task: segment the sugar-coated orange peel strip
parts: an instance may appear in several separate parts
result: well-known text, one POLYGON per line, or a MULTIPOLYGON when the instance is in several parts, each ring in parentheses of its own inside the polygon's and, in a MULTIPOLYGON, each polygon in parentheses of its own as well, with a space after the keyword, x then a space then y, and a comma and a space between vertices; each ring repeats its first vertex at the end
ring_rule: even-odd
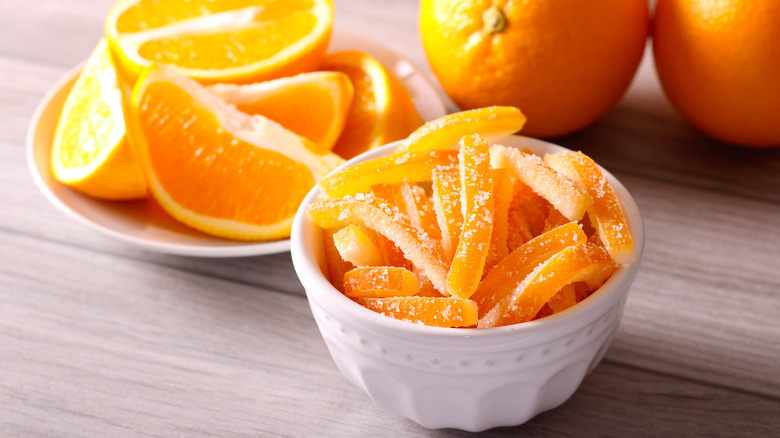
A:
POLYGON ((432 169, 438 166, 451 166, 457 164, 457 151, 451 150, 423 150, 398 153, 362 162, 329 174, 319 181, 319 188, 328 196, 334 198, 368 192, 373 185, 384 183, 388 184, 399 183, 405 180, 413 182, 430 181, 432 169))
POLYGON ((426 123, 411 134, 396 151, 454 149, 458 147, 458 143, 463 136, 474 134, 478 134, 487 139, 498 139, 514 133, 520 131, 526 122, 526 118, 518 108, 506 106, 493 106, 458 112, 444 116, 426 123))
POLYGON ((433 241, 440 241, 441 235, 432 203, 423 188, 415 184, 405 181, 399 185, 400 195, 406 212, 409 217, 412 224, 426 233, 433 241))
POLYGON ((441 253, 436 244, 426 238, 420 230, 410 224, 408 218, 400 212, 398 208, 379 198, 370 194, 358 194, 342 198, 321 200, 311 205, 307 212, 312 222, 323 228, 342 227, 349 224, 353 224, 376 231, 394 243, 403 253, 405 257, 423 272, 440 292, 447 295, 447 270, 441 253))
POLYGON ((548 165, 574 182, 593 199, 593 204, 588 210, 588 217, 596 229, 602 242, 613 259, 620 264, 627 264, 632 262, 635 258, 633 243, 623 211, 613 189, 596 163, 584 154, 580 152, 562 152, 546 155, 544 160, 548 165))
POLYGON ((567 284, 580 281, 587 283, 589 287, 593 289, 597 288, 607 280, 616 267, 615 262, 603 248, 587 243, 583 243, 565 248, 534 269, 514 290, 510 296, 504 299, 479 320, 478 327, 483 328, 515 324, 530 321, 549 300, 553 296, 567 284))
POLYGON ((492 186, 489 145, 486 141, 477 135, 470 135, 462 138, 459 159, 461 185, 461 202, 464 220, 458 244, 450 268, 447 280, 448 293, 461 298, 469 298, 477 288, 485 265, 493 227, 494 204, 492 194, 492 186))
POLYGON ((477 304, 470 300, 453 297, 440 298, 436 297, 423 297, 416 296, 412 297, 372 298, 359 298, 354 301, 369 309, 389 317, 413 323, 439 327, 469 327, 477 324, 477 304))
POLYGON ((380 250, 369 234, 359 227, 353 224, 350 224, 340 230, 333 235, 333 241, 336 248, 342 259, 349 262, 358 267, 373 266, 380 266, 384 264, 384 259, 380 250))
POLYGON ((570 220, 577 221, 581 219, 593 202, 590 196, 584 192, 573 182, 546 165, 539 156, 522 152, 517 149, 496 145, 490 149, 493 167, 500 168, 505 167, 510 169, 515 177, 527 185, 536 193, 548 201, 565 216, 570 220))
POLYGON ((361 267, 348 271, 344 276, 344 294, 351 298, 364 297, 376 298, 402 296, 413 296, 419 291, 420 285, 418 280, 414 273, 404 268, 380 266, 361 267))
POLYGON ((558 313, 571 307, 577 303, 576 288, 573 283, 565 286, 552 297, 548 300, 547 304, 553 313, 558 313))
POLYGON ((432 174, 432 197, 433 205, 441 235, 441 243, 443 252, 447 260, 451 262, 458 244, 463 222, 462 210, 460 196, 460 175, 457 166, 434 168, 432 174))
POLYGON ((480 317, 482 317, 504 299, 510 296, 514 290, 537 266, 565 248, 587 242, 587 237, 578 224, 573 221, 530 240, 501 260, 480 283, 476 291, 471 298, 478 304, 480 311, 480 317))
POLYGON ((328 278, 335 288, 342 292, 344 291, 343 279, 344 274, 355 267, 353 264, 343 259, 340 254, 334 243, 334 235, 340 228, 323 229, 323 240, 324 250, 327 268, 328 278))
POLYGON ((506 169, 501 168, 492 170, 494 209, 494 218, 489 250, 484 270, 483 276, 489 272, 497 263, 508 255, 508 246, 507 242, 508 232, 508 216, 513 194, 513 187, 509 173, 506 169))

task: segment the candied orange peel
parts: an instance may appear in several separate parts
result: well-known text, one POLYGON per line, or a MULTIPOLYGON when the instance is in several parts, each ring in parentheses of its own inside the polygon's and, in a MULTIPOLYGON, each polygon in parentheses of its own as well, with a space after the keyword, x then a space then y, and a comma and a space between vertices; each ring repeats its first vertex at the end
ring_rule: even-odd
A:
POLYGON ((374 267, 360 267, 346 272, 344 276, 344 294, 349 297, 364 297, 378 298, 416 295, 420 288, 420 284, 416 276, 409 270, 398 267, 378 266, 374 267))
MULTIPOLYGON (((621 264, 633 261, 633 247, 622 207, 600 168, 584 154, 571 152, 549 154, 543 159, 529 151, 489 144, 472 122, 462 122, 474 115, 462 114, 420 128, 394 153, 339 170, 319 181, 323 196, 307 208, 310 220, 324 229, 329 278, 336 288, 360 305, 391 318, 438 327, 467 327, 486 328, 522 323, 563 312, 594 294, 621 264), (457 150, 451 149, 454 141, 460 140, 457 150)), ((514 126, 505 120, 482 126, 488 134, 500 132, 500 126, 514 126)))
POLYGON ((593 199, 593 204, 587 211, 589 219, 596 229, 599 237, 609 253, 616 262, 622 264, 631 263, 635 258, 633 243, 623 211, 613 189, 598 166, 591 158, 580 152, 562 152, 544 156, 544 161, 551 167, 573 181, 593 199))

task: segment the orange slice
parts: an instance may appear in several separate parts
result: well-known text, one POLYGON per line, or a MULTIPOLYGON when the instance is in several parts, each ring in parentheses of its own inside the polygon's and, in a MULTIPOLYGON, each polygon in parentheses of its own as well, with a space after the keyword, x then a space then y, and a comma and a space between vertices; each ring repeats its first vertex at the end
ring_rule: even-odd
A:
POLYGON ((572 222, 533 238, 501 260, 480 283, 476 291, 471 298, 478 304, 481 317, 510 295, 517 286, 535 267, 553 255, 568 247, 586 242, 587 238, 577 223, 572 222))
POLYGON ((613 189, 596 163, 584 154, 580 152, 563 152, 545 156, 545 160, 549 166, 577 183, 593 200, 593 204, 588 210, 588 216, 591 222, 596 229, 601 240, 609 253, 616 262, 622 264, 631 263, 635 258, 633 243, 623 211, 613 189))
POLYGON ((376 298, 402 296, 411 296, 416 294, 420 287, 417 277, 407 269, 396 267, 377 266, 379 267, 360 267, 347 272, 344 277, 345 295, 353 298, 362 297, 376 298))
POLYGON ((334 241, 334 235, 338 228, 323 230, 323 242, 327 268, 328 279, 335 288, 342 292, 344 291, 344 275, 349 271, 355 268, 353 264, 344 260, 336 247, 334 241))
POLYGON ((463 136, 459 155, 461 184, 461 201, 464 220, 457 248, 454 255, 447 280, 448 292, 460 298, 469 298, 477 288, 484 268, 493 227, 494 205, 492 194, 492 188, 489 144, 477 135, 463 136))
POLYGON ((282 77, 317 69, 326 54, 335 10, 330 0, 121 0, 108 13, 105 28, 113 52, 128 80, 133 83, 143 69, 154 63, 163 63, 177 68, 179 72, 204 83, 228 82, 245 83, 282 77))
POLYGON ((333 241, 336 248, 342 259, 358 267, 375 266, 383 265, 384 261, 382 254, 380 250, 373 240, 364 230, 357 226, 350 224, 340 230, 333 235, 333 241))
POLYGON ((336 154, 348 159, 368 150, 405 137, 423 123, 406 88, 372 56, 358 51, 331 53, 326 59, 321 69, 345 73, 354 85, 355 97, 344 130, 333 150, 336 154))
POLYGON ((470 300, 451 297, 444 298, 432 297, 416 297, 370 298, 357 298, 356 303, 376 312, 392 318, 418 324, 439 327, 466 327, 473 326, 477 321, 477 304, 470 300))
POLYGON ((568 284, 579 281, 586 282, 590 288, 595 289, 605 282, 615 269, 615 263, 606 251, 600 247, 586 243, 568 247, 536 267, 515 289, 510 296, 504 299, 479 320, 478 326, 482 328, 515 324, 530 321, 549 300, 560 290, 568 284))
POLYGON ((457 166, 437 167, 432 170, 432 189, 433 205, 440 231, 442 250, 447 260, 451 262, 458 244, 463 222, 460 194, 461 190, 460 175, 457 166))
POLYGON ((426 123, 411 134, 396 151, 443 149, 455 149, 462 137, 471 134, 478 134, 486 139, 498 139, 514 133, 520 131, 525 123, 526 118, 518 108, 505 106, 494 106, 458 112, 444 116, 426 123))
POLYGON ((309 206, 307 211, 309 218, 317 225, 323 228, 331 228, 354 224, 371 229, 391 240, 403 253, 406 259, 410 261, 428 277, 439 292, 446 294, 447 274, 442 255, 435 243, 426 238, 420 230, 410 224, 408 218, 400 212, 398 208, 375 196, 367 194, 360 194, 349 197, 319 201, 309 206))
POLYGON ((508 245, 507 241, 508 237, 509 209, 513 195, 513 187, 509 173, 506 169, 492 169, 494 209, 494 218, 489 250, 485 264, 484 275, 488 273, 497 263, 508 255, 508 245))
POLYGON ((581 219, 594 201, 570 180, 562 176, 546 165, 541 158, 535 155, 522 152, 517 149, 496 145, 491 148, 491 160, 494 167, 506 167, 510 169, 515 177, 527 185, 536 193, 548 201, 565 216, 569 219, 575 221, 581 219))
POLYGON ((289 77, 246 85, 217 84, 208 89, 228 102, 236 105, 238 109, 251 115, 258 114, 273 120, 290 130, 310 140, 314 146, 313 153, 324 153, 331 150, 342 131, 347 118, 353 95, 353 87, 348 77, 342 73, 332 72, 311 72, 289 77))
POLYGON ((64 104, 54 135, 51 154, 51 171, 56 180, 90 196, 113 200, 141 198, 148 196, 147 186, 141 170, 133 156, 132 149, 127 141, 123 104, 116 73, 105 40, 100 40, 75 83, 64 104))
POLYGON ((399 183, 405 180, 412 182, 430 181, 433 169, 438 166, 451 166, 456 164, 458 159, 458 152, 451 150, 446 151, 414 151, 406 153, 398 153, 362 162, 333 173, 322 179, 319 183, 321 190, 327 195, 334 198, 368 192, 375 184, 390 184, 399 183))
POLYGON ((314 183, 331 169, 320 157, 310 152, 305 140, 270 120, 259 116, 248 116, 218 98, 194 81, 164 67, 153 67, 144 74, 136 85, 131 104, 129 131, 154 197, 167 212, 180 221, 204 232, 223 237, 242 240, 265 240, 287 237, 297 207, 314 183))

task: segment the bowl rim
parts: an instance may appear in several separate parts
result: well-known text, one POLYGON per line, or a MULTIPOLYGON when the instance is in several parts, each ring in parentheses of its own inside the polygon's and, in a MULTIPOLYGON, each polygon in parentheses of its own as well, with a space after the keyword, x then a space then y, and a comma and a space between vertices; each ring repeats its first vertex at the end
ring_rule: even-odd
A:
MULTIPOLYGON (((533 336, 541 332, 559 332, 564 327, 574 324, 586 323, 597 318, 605 312, 604 308, 626 294, 639 269, 644 251, 645 237, 643 218, 636 202, 622 183, 603 167, 599 166, 614 189, 624 210, 634 243, 636 258, 630 265, 620 265, 608 281, 587 299, 564 311, 541 319, 507 326, 488 328, 459 328, 437 327, 411 323, 384 316, 357 304, 333 287, 319 266, 318 258, 304 237, 315 226, 307 217, 306 210, 320 195, 319 185, 315 185, 302 202, 295 216, 291 233, 291 254, 295 271, 304 287, 308 298, 324 307, 333 306, 330 310, 349 317, 354 324, 399 336, 430 337, 453 339, 474 339, 516 337, 522 334, 533 336)), ((555 144, 525 136, 511 135, 496 139, 490 139, 489 143, 519 148, 527 147, 537 155, 571 150, 555 144)), ((402 141, 396 141, 356 156, 337 168, 332 173, 360 162, 386 155, 392 152, 402 141)))

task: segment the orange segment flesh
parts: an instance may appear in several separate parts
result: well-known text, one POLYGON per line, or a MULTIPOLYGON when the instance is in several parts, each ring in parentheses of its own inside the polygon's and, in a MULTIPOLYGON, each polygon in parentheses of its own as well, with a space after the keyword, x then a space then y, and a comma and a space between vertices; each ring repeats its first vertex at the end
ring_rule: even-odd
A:
POLYGON ((432 189, 433 205, 440 231, 442 248, 446 259, 451 262, 458 244, 463 222, 462 210, 460 196, 461 187, 459 169, 453 165, 449 167, 435 167, 432 172, 432 189))
POLYGON ((498 262, 507 256, 508 252, 508 246, 507 242, 508 232, 508 215, 513 193, 513 187, 509 173, 506 169, 492 169, 494 209, 494 214, 493 227, 490 242, 490 247, 485 265, 485 274, 489 272, 498 262))
POLYGON ((470 298, 478 304, 480 311, 480 317, 482 317, 504 299, 508 297, 519 283, 538 265, 553 255, 568 247, 586 242, 587 238, 578 224, 571 222, 532 239, 500 261, 480 283, 477 290, 470 298))
POLYGON ((399 212, 398 208, 372 195, 360 194, 351 197, 324 200, 312 204, 307 211, 309 218, 317 225, 324 228, 329 228, 353 224, 372 229, 389 239, 402 251, 406 258, 423 272, 440 292, 446 293, 447 273, 441 253, 433 242, 427 240, 417 228, 411 225, 406 217, 399 212))
POLYGON ((473 326, 477 321, 477 306, 473 301, 454 297, 441 298, 435 297, 416 297, 370 298, 358 298, 356 302, 371 310, 389 317, 413 323, 439 327, 466 327, 473 326))
POLYGON ((530 321, 549 300, 553 296, 567 284, 578 281, 583 281, 593 288, 597 288, 606 281, 615 269, 615 263, 606 251, 600 247, 585 243, 566 248, 538 266, 517 286, 510 296, 503 300, 479 320, 478 327, 491 327, 515 324, 530 321))
POLYGON ((536 193, 548 201, 565 216, 571 220, 580 220, 593 202, 591 198, 572 182, 544 164, 543 160, 538 156, 521 152, 517 149, 496 145, 491 148, 491 157, 494 167, 506 167, 510 169, 515 177, 527 185, 536 193))
POLYGON ((343 259, 340 254, 334 243, 334 235, 338 228, 323 230, 323 241, 329 282, 338 290, 344 292, 344 285, 343 281, 345 273, 355 268, 353 264, 343 259))
POLYGON ((489 147, 488 143, 477 135, 463 137, 459 156, 461 184, 461 201, 464 220, 458 246, 455 252, 447 279, 448 293, 461 298, 469 298, 477 288, 484 268, 493 226, 494 204, 492 196, 492 186, 489 147))
POLYGON ((405 87, 372 56, 365 53, 354 51, 331 53, 324 62, 322 70, 337 71, 346 74, 354 86, 355 98, 351 107, 344 131, 333 149, 336 154, 348 159, 366 151, 396 140, 404 138, 423 123, 405 87))
POLYGON ((321 190, 327 195, 334 198, 368 192, 373 185, 399 183, 405 180, 413 182, 430 181, 432 170, 438 166, 451 166, 456 164, 458 159, 458 152, 451 150, 445 151, 414 151, 406 153, 397 153, 359 163, 329 175, 319 182, 321 190))
POLYGON ((494 139, 501 138, 521 130, 525 122, 526 118, 518 108, 505 106, 494 106, 459 112, 447 115, 426 123, 411 134, 396 151, 443 149, 457 149, 458 143, 463 136, 477 134, 487 139, 494 139))
POLYGON ((210 87, 209 90, 228 102, 236 105, 239 110, 248 114, 259 114, 275 121, 290 130, 310 140, 315 147, 312 152, 323 153, 331 150, 343 129, 353 97, 353 87, 347 76, 342 73, 332 72, 311 72, 289 77, 246 85, 218 84, 210 87))
POLYGON ((341 258, 359 267, 372 266, 381 266, 384 262, 383 257, 378 247, 367 233, 358 226, 350 224, 340 230, 333 235, 333 242, 341 258))
POLYGON ((564 152, 544 156, 548 165, 577 183, 594 200, 593 204, 588 210, 588 216, 591 222, 595 227, 601 240, 609 253, 616 262, 622 264, 631 263, 635 258, 632 238, 629 232, 625 216, 613 189, 602 172, 594 161, 580 152, 564 152))
POLYGON ((379 266, 377 267, 360 267, 347 272, 344 277, 345 295, 354 298, 361 297, 380 298, 384 297, 407 296, 415 295, 418 291, 420 286, 416 276, 408 270, 403 268, 379 266))
POLYGON ((145 198, 148 194, 147 185, 127 139, 123 104, 116 72, 105 40, 101 40, 93 52, 73 86, 63 106, 53 139, 51 155, 51 171, 56 180, 80 192, 93 197, 114 200, 145 198))
POLYGON ((330 169, 310 152, 302 139, 274 122, 259 116, 249 117, 223 102, 195 82, 165 68, 152 68, 141 78, 134 91, 131 109, 131 132, 136 149, 154 197, 168 213, 182 222, 202 231, 219 236, 242 240, 266 240, 289 236, 292 219, 300 202, 314 183, 330 169))
POLYGON ((221 0, 170 0, 163 2, 152 0, 120 0, 110 11, 106 20, 106 32, 115 56, 128 80, 134 81, 143 69, 154 63, 163 63, 176 68, 182 73, 205 83, 227 82, 246 83, 278 78, 316 69, 325 57, 334 13, 331 0, 267 0, 245 1, 221 0))

